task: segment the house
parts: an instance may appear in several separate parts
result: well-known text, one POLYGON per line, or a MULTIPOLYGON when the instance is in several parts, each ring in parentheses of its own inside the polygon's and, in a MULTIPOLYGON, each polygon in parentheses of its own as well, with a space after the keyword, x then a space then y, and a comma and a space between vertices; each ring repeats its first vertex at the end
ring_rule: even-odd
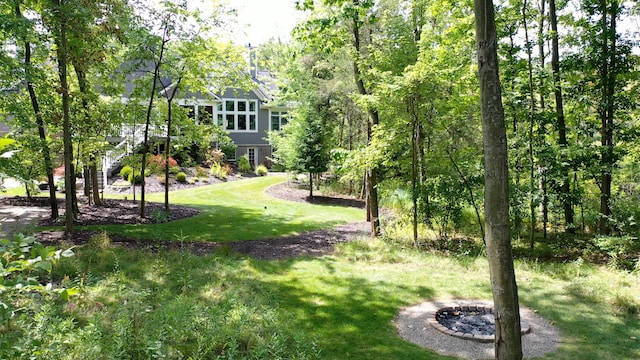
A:
POLYGON ((252 166, 255 167, 260 164, 268 164, 268 159, 271 155, 272 149, 271 145, 267 140, 268 131, 279 131, 287 122, 287 117, 290 107, 286 105, 274 104, 271 96, 265 89, 265 84, 253 77, 256 87, 255 89, 248 91, 230 88, 223 93, 211 99, 195 98, 178 100, 178 104, 186 109, 196 123, 207 123, 211 121, 227 130, 231 138, 237 146, 234 158, 227 159, 233 161, 246 154, 252 166))
MULTIPOLYGON (((253 169, 261 164, 269 165, 269 159, 272 153, 272 147, 267 138, 269 131, 279 131, 287 122, 288 112, 292 109, 289 104, 284 105, 275 103, 273 95, 277 90, 274 79, 269 72, 255 69, 250 61, 249 73, 255 85, 254 89, 248 90, 228 88, 221 94, 208 94, 208 96, 187 91, 183 98, 176 99, 175 103, 186 109, 189 116, 198 124, 210 124, 214 122, 226 130, 236 146, 235 155, 228 155, 227 160, 233 162, 246 154, 253 169)), ((119 134, 108 139, 115 144, 115 149, 107 152, 103 161, 103 166, 105 179, 119 168, 121 158, 130 153, 142 142, 143 135, 141 125, 136 129, 124 125, 119 134)), ((153 136, 159 139, 167 135, 164 130, 153 129, 153 136)))

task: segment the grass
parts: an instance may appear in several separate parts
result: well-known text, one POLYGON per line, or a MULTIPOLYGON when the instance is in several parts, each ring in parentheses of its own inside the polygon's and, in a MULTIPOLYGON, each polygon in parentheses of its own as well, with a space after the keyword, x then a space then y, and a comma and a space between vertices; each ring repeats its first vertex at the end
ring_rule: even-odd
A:
MULTIPOLYGON (((77 256, 64 260, 49 277, 56 283, 77 286, 83 291, 67 303, 48 296, 21 297, 13 319, 0 326, 0 358, 69 359, 347 359, 450 359, 399 338, 392 321, 402 307, 432 299, 463 298, 491 299, 487 261, 482 257, 427 254, 388 240, 363 240, 341 245, 333 255, 320 258, 301 257, 277 261, 260 261, 230 253, 224 249, 209 256, 196 256, 184 251, 133 250, 110 247, 108 236, 102 235, 77 251, 77 256)), ((638 275, 580 261, 546 263, 527 258, 516 262, 521 304, 529 307, 554 324, 563 335, 558 351, 544 357, 550 359, 640 359, 640 279, 638 275)), ((248 207, 231 213, 259 213, 258 205, 241 205, 241 190, 225 185, 222 191, 213 186, 198 193, 192 190, 174 197, 182 202, 203 207, 209 219, 234 205, 248 207), (226 195, 230 206, 209 208, 204 194, 226 195)), ((302 206, 275 202, 265 205, 305 216, 315 227, 342 221, 348 216, 325 222, 326 210, 319 206, 302 206)), ((246 182, 257 203, 269 200, 262 197, 263 178, 246 182)), ((244 238, 245 227, 237 226, 233 231, 237 237, 244 238)), ((281 219, 282 226, 300 229, 281 219)))
MULTIPOLYGON (((102 230, 112 233, 117 233, 134 238, 158 240, 168 240, 183 239, 191 241, 211 241, 220 242, 252 240, 284 236, 365 219, 363 210, 336 206, 321 206, 280 200, 264 194, 265 189, 286 180, 286 176, 268 176, 204 186, 171 192, 170 197, 171 204, 185 205, 199 208, 201 212, 198 216, 167 223, 151 225, 113 225, 89 226, 85 228, 102 230)), ((146 194, 146 201, 164 202, 164 193, 146 194)))
MULTIPOLYGON (((318 258, 303 257, 279 261, 259 261, 223 252, 201 257, 180 251, 134 251, 108 247, 105 239, 78 250, 77 256, 69 259, 53 272, 53 278, 73 282, 83 281, 83 292, 68 304, 51 299, 37 306, 22 309, 11 330, 3 329, 0 341, 0 358, 12 358, 11 347, 40 359, 104 359, 194 358, 313 359, 448 359, 403 340, 398 336, 392 321, 402 307, 431 299, 462 298, 491 299, 487 262, 484 258, 450 257, 422 253, 387 242, 367 240, 342 245, 333 256, 318 258)), ((522 304, 531 308, 559 328, 563 338, 559 350, 545 357, 551 359, 628 359, 640 357, 640 320, 638 314, 640 278, 631 274, 583 263, 551 264, 518 261, 516 266, 522 304)))

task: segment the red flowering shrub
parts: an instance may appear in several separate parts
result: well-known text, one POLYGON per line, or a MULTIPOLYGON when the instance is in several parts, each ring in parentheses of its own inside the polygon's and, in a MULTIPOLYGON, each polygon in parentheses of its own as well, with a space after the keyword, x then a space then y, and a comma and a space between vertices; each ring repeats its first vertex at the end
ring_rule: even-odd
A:
MULTIPOLYGON (((155 174, 159 174, 164 172, 165 166, 165 161, 164 156, 160 155, 151 155, 148 160, 148 168, 151 173, 155 174)), ((169 157, 168 160, 170 170, 178 167, 177 161, 171 157, 169 157)))

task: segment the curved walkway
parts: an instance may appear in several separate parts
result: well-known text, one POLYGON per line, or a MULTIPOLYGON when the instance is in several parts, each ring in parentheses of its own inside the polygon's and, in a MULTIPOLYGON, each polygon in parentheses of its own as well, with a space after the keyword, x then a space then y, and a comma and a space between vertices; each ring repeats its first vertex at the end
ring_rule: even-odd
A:
POLYGON ((29 232, 41 219, 46 218, 49 214, 49 209, 40 207, 7 206, 2 206, 0 209, 0 238, 8 238, 19 232, 29 232))

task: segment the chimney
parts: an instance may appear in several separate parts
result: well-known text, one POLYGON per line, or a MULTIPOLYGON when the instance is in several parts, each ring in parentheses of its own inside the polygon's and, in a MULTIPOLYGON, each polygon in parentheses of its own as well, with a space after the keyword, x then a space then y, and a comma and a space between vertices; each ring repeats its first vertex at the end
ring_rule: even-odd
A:
POLYGON ((251 77, 251 78, 255 79, 257 75, 257 62, 256 51, 257 47, 252 47, 250 43, 249 43, 247 47, 248 51, 248 55, 249 73, 251 77))

